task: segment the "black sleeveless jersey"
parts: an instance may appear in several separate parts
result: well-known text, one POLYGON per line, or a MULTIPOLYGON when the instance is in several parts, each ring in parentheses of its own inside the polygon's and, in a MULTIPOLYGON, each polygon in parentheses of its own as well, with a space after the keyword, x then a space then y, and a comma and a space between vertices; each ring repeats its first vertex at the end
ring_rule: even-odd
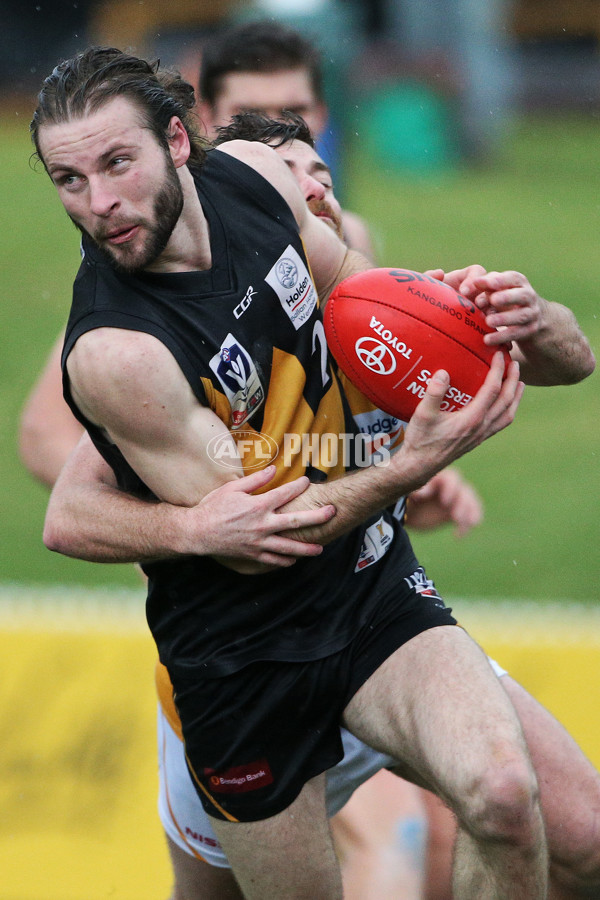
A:
MULTIPOLYGON (((237 444, 246 474, 273 460, 277 473, 269 488, 308 473, 313 481, 337 477, 357 464, 357 428, 344 391, 328 357, 317 295, 293 214, 279 193, 251 167, 215 149, 193 177, 209 227, 212 261, 210 270, 182 273, 124 275, 116 271, 92 243, 84 238, 84 256, 76 281, 63 354, 64 389, 67 401, 115 472, 120 487, 149 500, 154 495, 100 430, 82 416, 71 398, 65 362, 78 336, 105 325, 146 332, 161 340, 172 353, 200 403, 209 406, 228 427, 237 444)), ((256 659, 307 660, 322 657, 348 644, 377 602, 417 566, 405 530, 385 511, 327 546, 320 557, 296 562, 292 568, 243 577, 207 557, 192 557, 143 565, 150 580, 146 614, 164 664, 186 670, 198 667, 208 676, 231 672, 256 659)), ((208 448, 219 464, 228 465, 226 448, 221 445, 208 448)))

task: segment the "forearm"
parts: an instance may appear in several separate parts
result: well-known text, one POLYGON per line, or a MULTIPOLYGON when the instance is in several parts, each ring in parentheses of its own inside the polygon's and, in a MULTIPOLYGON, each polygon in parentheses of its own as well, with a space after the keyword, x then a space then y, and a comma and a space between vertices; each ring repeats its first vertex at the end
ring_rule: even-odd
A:
POLYGON ((544 386, 574 384, 589 376, 595 368, 595 358, 588 341, 580 328, 572 311, 563 305, 553 302, 543 301, 544 305, 541 326, 532 339, 518 340, 516 356, 519 360, 523 379, 526 383, 544 386))
POLYGON ((401 480, 391 477, 391 473, 385 472, 379 467, 370 467, 346 475, 336 480, 322 484, 312 484, 302 496, 285 507, 286 512, 294 509, 319 508, 328 504, 334 505, 336 512, 334 518, 321 525, 308 528, 297 529, 293 533, 294 538, 325 545, 346 533, 389 505, 405 493, 401 480))
POLYGON ((292 504, 296 508, 306 508, 307 503, 312 505, 331 504, 336 508, 335 518, 314 528, 293 534, 325 545, 399 499, 419 489, 441 470, 512 423, 522 395, 523 385, 519 378, 519 367, 512 362, 504 378, 505 369, 504 356, 498 352, 493 359, 488 376, 478 393, 468 405, 458 412, 442 412, 440 407, 449 385, 448 374, 440 370, 431 377, 424 396, 408 424, 402 445, 385 463, 356 471, 335 481, 312 486, 292 504))
POLYGON ((165 503, 146 502, 127 494, 108 484, 95 484, 93 488, 83 482, 71 484, 68 492, 60 491, 60 480, 50 499, 46 517, 43 540, 49 549, 69 556, 94 562, 111 563, 145 562, 185 555, 185 509, 165 503))

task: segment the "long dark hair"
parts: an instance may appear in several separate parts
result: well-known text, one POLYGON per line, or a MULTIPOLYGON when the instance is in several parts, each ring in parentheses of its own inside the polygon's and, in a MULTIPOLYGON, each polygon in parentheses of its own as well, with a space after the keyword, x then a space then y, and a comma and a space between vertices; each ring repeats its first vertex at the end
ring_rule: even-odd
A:
POLYGON ((132 100, 146 119, 146 123, 164 149, 168 149, 167 129, 173 116, 179 117, 187 132, 191 142, 190 164, 201 165, 205 157, 206 141, 200 137, 193 110, 195 103, 194 88, 174 70, 166 68, 159 71, 159 62, 149 62, 114 48, 92 47, 57 65, 43 83, 30 127, 31 136, 38 156, 43 161, 39 143, 39 130, 44 124, 65 122, 94 111, 114 97, 122 96, 132 100))

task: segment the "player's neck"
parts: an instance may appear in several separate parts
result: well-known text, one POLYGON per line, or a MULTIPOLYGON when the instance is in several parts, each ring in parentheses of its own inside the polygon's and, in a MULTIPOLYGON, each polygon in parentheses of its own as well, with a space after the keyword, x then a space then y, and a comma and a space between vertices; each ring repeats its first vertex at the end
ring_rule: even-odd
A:
POLYGON ((155 261, 148 267, 147 271, 166 273, 186 272, 210 269, 212 262, 209 229, 195 186, 193 178, 188 168, 184 166, 179 171, 184 197, 183 209, 165 249, 155 261))

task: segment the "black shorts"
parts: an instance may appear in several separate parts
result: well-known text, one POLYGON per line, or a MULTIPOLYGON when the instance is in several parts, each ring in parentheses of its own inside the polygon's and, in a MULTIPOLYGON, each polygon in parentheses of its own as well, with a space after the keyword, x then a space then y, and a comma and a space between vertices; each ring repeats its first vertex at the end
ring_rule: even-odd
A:
POLYGON ((203 806, 210 816, 233 821, 253 821, 271 817, 291 804, 308 780, 336 764, 343 756, 340 727, 343 711, 354 694, 370 676, 397 648, 428 628, 457 623, 420 567, 412 576, 401 579, 394 594, 382 599, 374 614, 347 647, 328 657, 307 662, 259 661, 223 678, 200 679, 172 672, 176 704, 181 718, 188 766, 203 806))

